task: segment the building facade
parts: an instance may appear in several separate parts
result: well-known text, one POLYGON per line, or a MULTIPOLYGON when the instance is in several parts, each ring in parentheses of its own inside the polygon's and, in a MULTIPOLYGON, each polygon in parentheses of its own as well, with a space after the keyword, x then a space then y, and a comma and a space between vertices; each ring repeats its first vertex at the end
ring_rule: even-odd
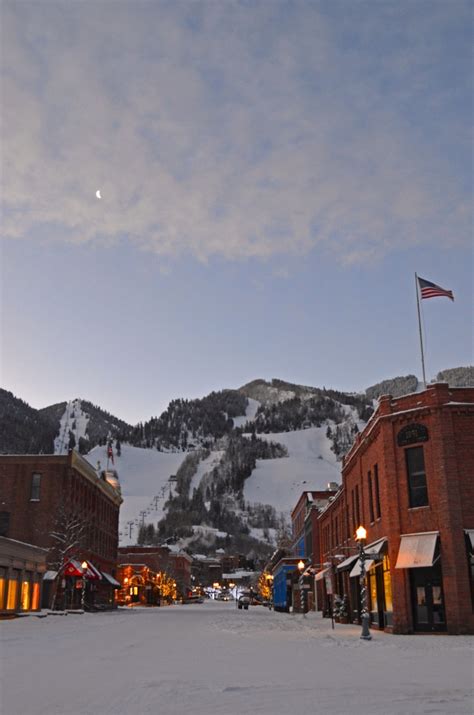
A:
POLYGON ((79 453, 72 451, 67 455, 0 455, 0 531, 1 535, 44 548, 47 553, 46 561, 50 576, 48 598, 57 605, 77 607, 86 601, 91 607, 95 604, 112 605, 116 583, 114 578, 117 562, 119 510, 122 499, 116 474, 105 472, 98 473, 79 453))
POLYGON ((9 617, 16 614, 31 611, 39 611, 41 607, 41 597, 42 579, 46 569, 46 550, 26 543, 0 536, 0 618, 9 617))
POLYGON ((358 545, 353 538, 359 524, 366 527, 367 580, 372 626, 398 633, 427 632, 474 633, 473 543, 474 539, 474 388, 451 388, 446 384, 432 384, 425 391, 394 399, 390 396, 381 397, 377 410, 344 459, 342 472, 343 484, 339 493, 319 517, 321 550, 320 561, 331 580, 334 593, 349 600, 351 618, 356 620, 360 611, 360 601, 358 545))

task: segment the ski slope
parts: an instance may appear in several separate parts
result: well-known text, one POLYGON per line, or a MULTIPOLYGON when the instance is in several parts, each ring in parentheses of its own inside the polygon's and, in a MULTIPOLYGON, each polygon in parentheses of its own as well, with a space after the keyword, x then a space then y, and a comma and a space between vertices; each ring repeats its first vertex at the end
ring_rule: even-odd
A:
POLYGON ((327 425, 297 431, 269 434, 258 434, 260 438, 283 444, 287 448, 289 456, 285 458, 265 460, 258 460, 256 467, 244 485, 244 500, 254 503, 258 502, 274 506, 277 511, 288 513, 293 509, 302 491, 309 490, 325 490, 329 482, 341 482, 340 465, 330 447, 331 443, 326 436, 327 425))
MULTIPOLYGON (((160 452, 155 449, 146 449, 123 444, 121 450, 121 456, 117 456, 114 450, 114 466, 110 462, 108 467, 116 469, 120 481, 123 500, 120 510, 119 524, 120 540, 120 546, 135 544, 140 524, 156 524, 163 516, 163 506, 169 497, 170 493, 174 493, 174 481, 169 478, 174 475, 186 456, 186 453, 168 453, 160 452)), ((107 465, 107 450, 105 446, 96 446, 85 458, 96 468, 98 459, 104 469, 107 465)))

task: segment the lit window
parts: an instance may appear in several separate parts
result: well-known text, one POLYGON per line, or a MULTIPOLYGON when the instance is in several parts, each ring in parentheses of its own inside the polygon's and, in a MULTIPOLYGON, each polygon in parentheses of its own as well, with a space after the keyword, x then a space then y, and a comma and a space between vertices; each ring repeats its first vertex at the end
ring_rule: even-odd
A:
POLYGON ((15 610, 17 605, 18 580, 14 578, 8 581, 7 610, 15 610))
POLYGON ((383 561, 383 581, 384 585, 385 607, 386 612, 392 612, 393 610, 392 589, 390 569, 390 564, 388 556, 384 556, 383 561))
POLYGON ((30 595, 31 597, 30 588, 30 582, 27 580, 23 580, 21 587, 21 610, 28 611, 30 608, 30 595))
POLYGON ((31 610, 38 610, 40 606, 40 585, 37 581, 33 583, 32 593, 31 610))
POLYGON ((5 569, 0 569, 0 610, 3 610, 5 606, 6 580, 5 575, 5 569))
POLYGON ((33 473, 32 477, 31 490, 31 495, 30 499, 33 501, 39 501, 40 497, 40 492, 41 474, 37 473, 33 473))

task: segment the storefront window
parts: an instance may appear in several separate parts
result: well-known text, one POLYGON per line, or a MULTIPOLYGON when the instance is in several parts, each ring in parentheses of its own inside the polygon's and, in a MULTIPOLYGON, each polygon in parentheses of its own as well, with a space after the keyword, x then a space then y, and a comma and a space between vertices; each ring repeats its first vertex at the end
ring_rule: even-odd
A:
POLYGON ((3 610, 5 607, 6 583, 6 570, 2 568, 0 570, 0 610, 3 610))
POLYGON ((27 611, 30 609, 31 599, 31 587, 30 576, 31 575, 27 574, 21 585, 21 610, 27 611))
POLYGON ((32 585, 32 591, 31 610, 38 610, 40 605, 40 586, 39 582, 35 581, 32 585))
POLYGON ((17 606, 18 592, 18 586, 19 572, 14 571, 12 578, 8 582, 7 608, 7 610, 15 610, 17 606))
POLYGON ((369 583, 369 591, 370 595, 371 611, 377 611, 377 594, 376 577, 376 573, 374 568, 368 573, 369 583))
POLYGON ((392 612, 393 610, 392 589, 389 558, 386 554, 383 559, 383 566, 382 564, 383 572, 384 594, 385 600, 385 610, 388 612, 392 612))

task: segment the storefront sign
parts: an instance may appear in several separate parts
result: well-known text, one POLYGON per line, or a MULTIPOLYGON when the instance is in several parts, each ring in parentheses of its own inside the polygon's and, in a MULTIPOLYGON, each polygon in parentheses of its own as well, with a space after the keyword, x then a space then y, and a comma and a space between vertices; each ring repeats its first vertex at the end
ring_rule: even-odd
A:
POLYGON ((405 446, 421 442, 426 442, 429 438, 427 426, 420 424, 414 423, 404 427, 398 432, 397 441, 398 446, 405 446))

